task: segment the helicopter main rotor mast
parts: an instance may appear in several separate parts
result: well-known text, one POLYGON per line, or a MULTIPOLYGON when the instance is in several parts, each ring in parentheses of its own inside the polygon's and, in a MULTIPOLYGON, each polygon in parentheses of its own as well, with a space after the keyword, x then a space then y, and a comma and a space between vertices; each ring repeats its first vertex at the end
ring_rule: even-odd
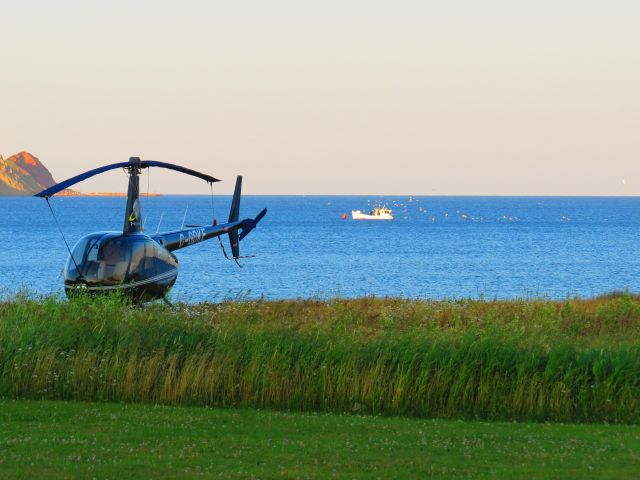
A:
POLYGON ((143 167, 140 157, 130 157, 128 165, 124 167, 129 176, 126 208, 125 210, 123 232, 125 234, 140 232, 142 229, 142 224, 141 211, 139 203, 139 176, 143 167))

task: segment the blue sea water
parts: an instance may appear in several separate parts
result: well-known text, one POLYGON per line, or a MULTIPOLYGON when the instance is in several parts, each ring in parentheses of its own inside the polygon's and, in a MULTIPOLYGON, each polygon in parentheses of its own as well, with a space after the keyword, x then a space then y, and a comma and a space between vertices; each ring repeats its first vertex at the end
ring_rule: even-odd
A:
MULTIPOLYGON (((302 298, 354 297, 368 295, 437 299, 450 298, 542 298, 588 297, 618 290, 640 291, 640 197, 406 197, 314 196, 243 196, 241 217, 255 216, 264 206, 270 210, 257 229, 241 243, 241 254, 257 256, 242 261, 243 269, 224 258, 217 239, 176 251, 182 269, 170 296, 174 301, 218 301, 229 297, 302 298), (351 221, 351 209, 365 210, 378 201, 392 207, 396 219, 391 222, 351 221), (341 220, 341 213, 348 213, 349 219, 341 220)), ((44 199, 0 196, 0 296, 10 296, 24 288, 36 294, 63 294, 61 270, 68 254, 44 199)), ((110 197, 54 197, 51 202, 64 233, 71 244, 88 232, 121 229, 125 199, 110 197)), ((186 224, 212 223, 212 200, 206 196, 165 196, 142 199, 146 232, 155 232, 162 214, 161 231, 180 228, 186 210, 186 224)), ((218 195, 214 199, 215 214, 219 221, 226 220, 231 197, 218 195)))

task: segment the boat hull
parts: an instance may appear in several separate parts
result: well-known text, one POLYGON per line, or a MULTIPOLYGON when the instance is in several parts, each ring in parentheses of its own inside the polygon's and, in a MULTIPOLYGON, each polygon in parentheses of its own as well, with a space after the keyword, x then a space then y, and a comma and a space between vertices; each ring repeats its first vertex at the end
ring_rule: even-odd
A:
POLYGON ((375 221, 383 220, 393 220, 393 216, 391 214, 385 215, 374 215, 363 213, 357 209, 352 212, 352 220, 377 220, 375 221))

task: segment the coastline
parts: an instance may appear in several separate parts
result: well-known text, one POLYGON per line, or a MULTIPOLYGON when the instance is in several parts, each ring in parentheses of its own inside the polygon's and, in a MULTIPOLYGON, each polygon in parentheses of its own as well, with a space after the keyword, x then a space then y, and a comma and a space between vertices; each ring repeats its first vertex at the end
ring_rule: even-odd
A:
MULTIPOLYGON (((54 196, 69 197, 126 197, 126 193, 122 192, 90 192, 86 193, 80 192, 73 190, 64 190, 54 195, 54 196)), ((159 197, 164 195, 157 193, 145 193, 147 192, 138 194, 141 197, 159 197)))

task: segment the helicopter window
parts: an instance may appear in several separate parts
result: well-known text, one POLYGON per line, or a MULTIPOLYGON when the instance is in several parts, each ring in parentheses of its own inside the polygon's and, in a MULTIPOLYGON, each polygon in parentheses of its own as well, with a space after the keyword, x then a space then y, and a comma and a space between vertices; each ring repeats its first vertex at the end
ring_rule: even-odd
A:
MULTIPOLYGON (((86 248, 89 242, 89 239, 83 238, 74 246, 72 253, 73 259, 77 263, 81 264, 83 259, 86 248)), ((73 270, 77 273, 74 262, 72 260, 70 256, 68 259, 66 268, 70 271, 73 270)))
MULTIPOLYGON (((99 251, 99 260, 109 263, 115 264, 116 263, 122 261, 122 249, 120 244, 115 241, 107 241, 102 245, 98 248, 91 249, 96 251, 96 256, 99 251)), ((94 260, 92 252, 89 252, 88 260, 94 260)))
POLYGON ((157 274, 162 274, 170 271, 175 269, 174 261, 170 254, 165 251, 158 249, 156 253, 155 261, 156 269, 157 274))
POLYGON ((95 277, 98 273, 99 269, 98 258, 98 254, 101 238, 99 237, 94 239, 88 239, 85 246, 84 251, 81 256, 81 264, 80 269, 84 277, 89 278, 95 277))
POLYGON ((153 244, 144 241, 136 243, 133 248, 131 261, 130 274, 135 280, 139 280, 147 278, 156 274, 155 267, 153 260, 153 255, 154 251, 153 244))
MULTIPOLYGON (((115 282, 124 282, 129 264, 128 257, 128 249, 117 240, 107 240, 97 249, 97 259, 99 262, 97 276, 99 280, 105 280, 115 282)), ((88 260, 91 261, 93 257, 93 250, 88 254, 88 260)))
POLYGON ((82 238, 74 247, 72 253, 74 262, 71 258, 68 259, 67 264, 67 271, 74 272, 77 276, 76 262, 82 276, 86 278, 95 278, 98 269, 97 258, 97 249, 100 238, 90 237, 88 238, 82 238))
POLYGON ((83 262, 91 261, 94 262, 98 260, 98 254, 100 246, 99 239, 96 239, 88 245, 83 257, 83 262))

